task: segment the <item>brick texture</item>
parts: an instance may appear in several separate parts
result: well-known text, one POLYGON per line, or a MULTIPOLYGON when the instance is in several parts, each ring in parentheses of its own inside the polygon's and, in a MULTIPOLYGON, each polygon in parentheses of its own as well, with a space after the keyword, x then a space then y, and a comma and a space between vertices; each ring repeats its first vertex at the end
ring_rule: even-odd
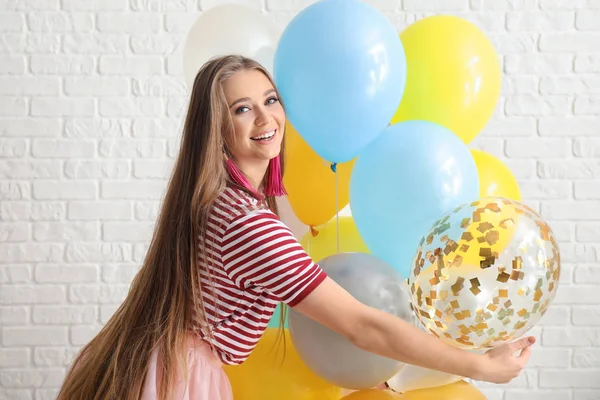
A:
MULTIPOLYGON (((182 73, 181 53, 188 29, 200 13, 223 2, 215 0, 35 0, 27 1, 0 1, 0 399, 54 399, 66 369, 79 346, 86 344, 115 311, 145 255, 178 142, 188 92, 182 73)), ((564 264, 563 281, 554 305, 533 332, 539 339, 527 371, 510 385, 478 384, 490 399, 515 400, 527 399, 586 400, 600 399, 600 22, 600 0, 366 0, 389 18, 399 31, 427 14, 454 14, 477 24, 490 38, 500 56, 503 69, 503 85, 499 108, 472 146, 491 152, 505 162, 521 184, 523 201, 540 210, 559 237, 564 264)), ((236 0, 232 1, 264 12, 278 27, 283 27, 302 9, 315 0, 236 0)), ((295 225, 295 231, 304 233, 306 227, 295 225)))

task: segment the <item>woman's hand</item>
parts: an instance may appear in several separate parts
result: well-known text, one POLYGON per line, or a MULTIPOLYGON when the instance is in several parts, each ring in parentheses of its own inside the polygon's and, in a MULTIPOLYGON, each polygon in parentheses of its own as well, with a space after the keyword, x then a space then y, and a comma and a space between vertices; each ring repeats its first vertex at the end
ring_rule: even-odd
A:
POLYGON ((493 383, 501 384, 508 383, 519 375, 526 365, 531 353, 531 347, 536 341, 534 337, 526 337, 514 342, 501 345, 490 350, 486 353, 482 355, 482 361, 480 364, 479 371, 475 374, 474 379, 493 383))

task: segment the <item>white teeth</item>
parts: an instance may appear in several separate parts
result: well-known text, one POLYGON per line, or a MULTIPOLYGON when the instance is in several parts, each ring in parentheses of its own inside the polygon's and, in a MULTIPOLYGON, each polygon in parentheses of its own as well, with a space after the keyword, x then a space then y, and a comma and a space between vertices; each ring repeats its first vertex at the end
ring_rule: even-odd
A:
POLYGON ((259 136, 253 137, 250 139, 256 140, 269 139, 274 136, 275 132, 274 130, 259 136))

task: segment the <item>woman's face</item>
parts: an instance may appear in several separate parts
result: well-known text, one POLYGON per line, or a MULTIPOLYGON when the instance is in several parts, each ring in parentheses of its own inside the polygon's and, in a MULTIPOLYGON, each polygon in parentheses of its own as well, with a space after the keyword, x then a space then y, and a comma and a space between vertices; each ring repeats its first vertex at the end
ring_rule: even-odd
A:
POLYGON ((224 82, 223 88, 234 126, 235 141, 229 149, 234 159, 238 164, 245 165, 263 162, 267 165, 269 160, 279 155, 285 126, 285 114, 274 87, 268 78, 260 70, 242 70, 234 74, 224 82))

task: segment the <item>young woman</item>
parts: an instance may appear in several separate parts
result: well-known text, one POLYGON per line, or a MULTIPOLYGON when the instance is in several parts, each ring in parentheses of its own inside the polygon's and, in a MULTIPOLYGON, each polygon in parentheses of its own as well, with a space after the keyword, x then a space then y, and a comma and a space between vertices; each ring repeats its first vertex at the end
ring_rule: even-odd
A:
POLYGON ((482 355, 457 349, 393 316, 361 304, 327 276, 307 255, 286 226, 278 219, 275 197, 285 194, 281 179, 285 144, 285 113, 274 84, 267 71, 254 61, 240 56, 224 56, 206 63, 195 78, 179 153, 146 258, 125 301, 98 335, 82 349, 64 383, 58 399, 120 399, 170 399, 227 400, 232 398, 231 389, 221 364, 241 364, 249 355, 265 330, 277 304, 282 302, 344 336, 357 346, 373 353, 425 367, 483 381, 505 383, 516 377, 529 359, 532 337, 498 347, 482 355))

